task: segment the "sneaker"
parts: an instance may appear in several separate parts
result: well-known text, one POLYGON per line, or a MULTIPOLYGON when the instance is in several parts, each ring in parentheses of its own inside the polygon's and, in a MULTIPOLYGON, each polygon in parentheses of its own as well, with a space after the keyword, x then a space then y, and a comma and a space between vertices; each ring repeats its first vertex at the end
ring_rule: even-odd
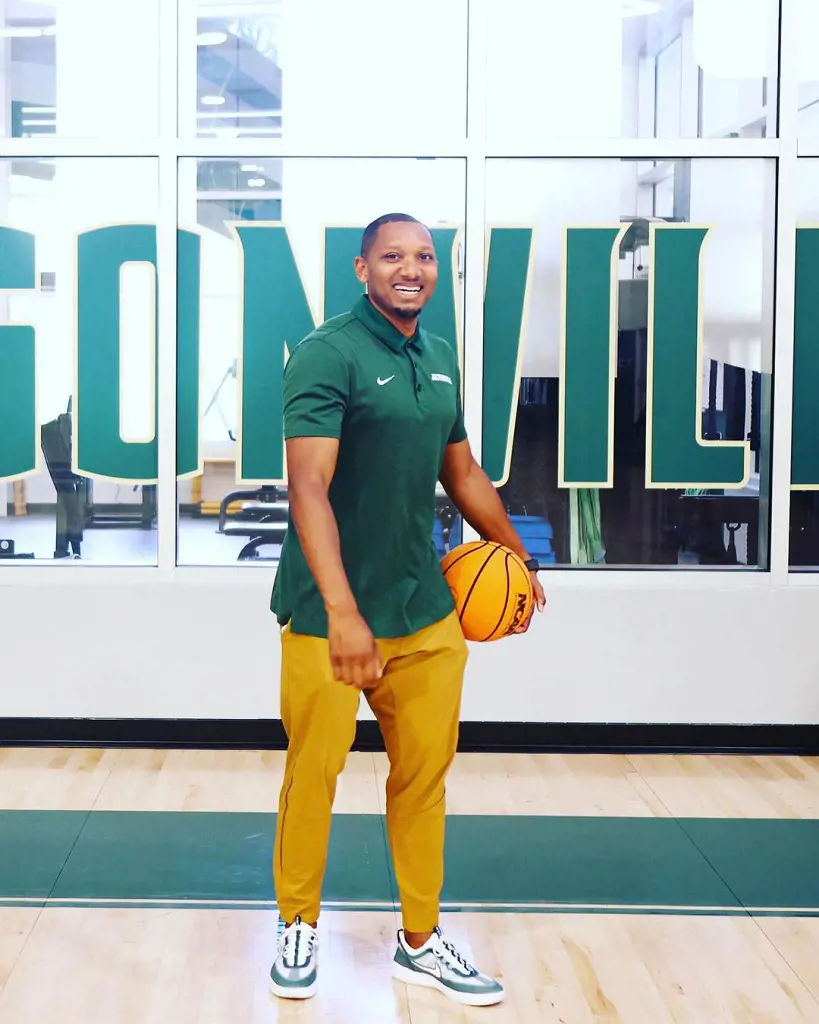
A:
POLYGON ((403 930, 398 932, 398 946, 393 963, 393 978, 404 983, 437 989, 456 1002, 471 1006, 488 1006, 501 1002, 504 997, 504 989, 498 982, 474 968, 459 954, 453 944, 444 940, 440 929, 436 928, 430 939, 419 949, 413 949, 406 943, 403 930))
POLYGON ((277 956, 270 972, 270 991, 280 998, 297 999, 306 999, 314 995, 317 987, 317 967, 318 935, 316 930, 297 917, 291 925, 285 927, 280 923, 281 932, 279 937, 277 956))

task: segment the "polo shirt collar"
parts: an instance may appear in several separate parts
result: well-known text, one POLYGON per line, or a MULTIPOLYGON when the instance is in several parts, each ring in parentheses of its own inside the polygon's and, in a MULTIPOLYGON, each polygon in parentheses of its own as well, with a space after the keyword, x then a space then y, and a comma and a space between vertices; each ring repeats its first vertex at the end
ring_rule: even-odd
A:
POLYGON ((402 352, 408 344, 417 345, 420 339, 421 328, 417 327, 414 335, 408 338, 397 329, 371 302, 365 294, 358 301, 353 309, 353 314, 381 341, 394 351, 402 352))

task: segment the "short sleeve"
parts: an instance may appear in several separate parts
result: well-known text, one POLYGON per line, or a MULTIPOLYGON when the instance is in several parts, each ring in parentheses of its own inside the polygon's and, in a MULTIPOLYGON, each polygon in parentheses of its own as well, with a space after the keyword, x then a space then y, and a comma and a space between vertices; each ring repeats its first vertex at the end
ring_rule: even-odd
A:
POLYGON ((466 440, 468 435, 465 427, 462 404, 461 378, 457 358, 454 362, 454 375, 453 379, 456 386, 456 418, 448 439, 448 444, 457 444, 466 440))
POLYGON ((340 353, 330 344, 309 338, 297 347, 286 364, 284 376, 284 395, 283 414, 285 439, 300 437, 316 437, 339 438, 350 391, 350 375, 348 365, 340 353))

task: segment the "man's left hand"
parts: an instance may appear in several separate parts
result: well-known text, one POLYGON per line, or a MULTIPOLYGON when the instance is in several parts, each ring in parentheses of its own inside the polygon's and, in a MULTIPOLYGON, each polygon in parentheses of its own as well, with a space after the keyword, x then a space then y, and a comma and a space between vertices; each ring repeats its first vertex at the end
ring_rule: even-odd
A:
POLYGON ((530 574, 534 597, 534 601, 532 611, 527 619, 515 632, 521 634, 526 633, 530 626, 534 614, 535 608, 539 612, 543 612, 546 604, 545 594, 536 571, 530 574))

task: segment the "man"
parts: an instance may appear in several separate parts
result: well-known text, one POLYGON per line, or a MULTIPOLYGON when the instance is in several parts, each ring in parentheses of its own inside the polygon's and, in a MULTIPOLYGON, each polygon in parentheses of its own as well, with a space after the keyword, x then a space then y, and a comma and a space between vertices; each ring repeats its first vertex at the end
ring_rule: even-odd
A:
POLYGON ((503 999, 502 985, 473 968, 441 934, 438 917, 444 855, 444 778, 456 752, 461 695, 467 648, 432 541, 437 481, 479 535, 512 548, 529 564, 539 610, 546 605, 537 570, 511 524, 494 487, 472 457, 462 417, 458 360, 454 349, 419 326, 419 315, 437 287, 438 264, 430 231, 412 217, 392 213, 367 227, 354 270, 367 291, 351 312, 329 320, 295 348, 286 366, 284 412, 291 518, 270 603, 282 627, 282 719, 289 741, 274 851, 274 875, 282 932, 271 976, 271 991, 284 998, 307 998, 316 991, 319 907, 336 783, 354 739, 358 706, 362 691, 380 724, 391 766, 387 786, 387 829, 403 911, 392 975, 403 982, 433 987, 465 1005, 490 1005, 503 999))

